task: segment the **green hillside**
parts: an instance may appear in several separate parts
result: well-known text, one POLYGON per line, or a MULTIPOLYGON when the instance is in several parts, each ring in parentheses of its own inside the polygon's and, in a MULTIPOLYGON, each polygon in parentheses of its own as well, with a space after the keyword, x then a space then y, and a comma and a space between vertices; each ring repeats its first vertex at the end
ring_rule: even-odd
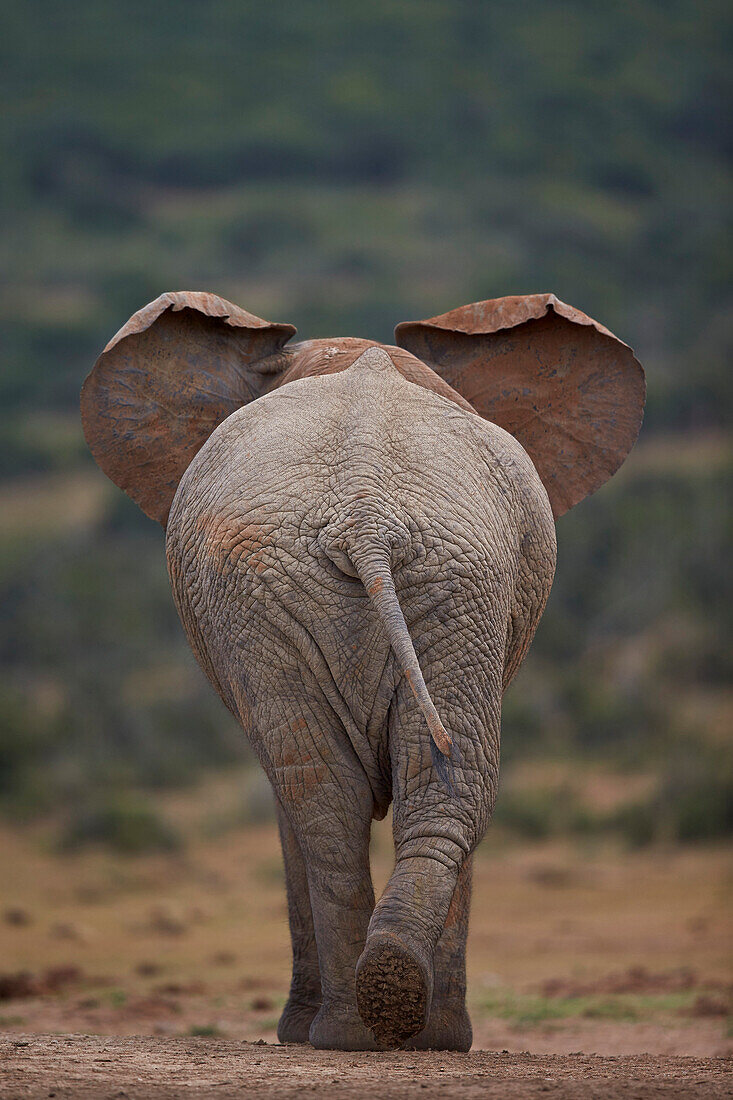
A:
MULTIPOLYGON (((722 2, 473 4, 462 0, 307 1, 265 5, 216 0, 207 4, 29 0, 6 11, 0 45, 0 187, 6 219, 0 239, 0 463, 0 593, 2 681, 0 703, 0 801, 13 812, 84 803, 95 794, 191 781, 203 767, 242 759, 242 737, 193 665, 170 600, 159 531, 97 473, 80 438, 78 388, 101 347, 134 310, 166 289, 212 289, 264 317, 296 323, 301 336, 358 335, 390 340, 394 324, 497 295, 549 290, 596 317, 634 346, 649 375, 649 404, 640 446, 614 482, 559 523, 560 563, 556 585, 531 657, 507 700, 504 749, 508 780, 520 760, 582 759, 653 776, 648 800, 607 825, 637 837, 710 835, 727 830, 731 769, 723 731, 732 714, 724 564, 730 551, 730 450, 721 433, 730 413, 730 255, 725 212, 731 189, 726 67, 733 24, 722 2)), ((540 828, 555 828, 551 798, 535 807, 540 828)), ((535 827, 508 793, 506 801, 518 829, 535 827)))

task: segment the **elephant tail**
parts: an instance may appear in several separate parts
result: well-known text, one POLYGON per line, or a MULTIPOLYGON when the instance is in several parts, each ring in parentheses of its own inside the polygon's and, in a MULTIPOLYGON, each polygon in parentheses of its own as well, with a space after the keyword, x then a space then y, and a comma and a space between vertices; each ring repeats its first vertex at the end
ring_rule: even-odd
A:
POLYGON ((441 722, 425 683, 406 622, 397 595, 389 559, 386 555, 381 561, 359 562, 351 561, 381 622, 396 658, 398 666, 404 676, 425 719, 434 744, 443 756, 450 757, 453 742, 450 735, 441 722))

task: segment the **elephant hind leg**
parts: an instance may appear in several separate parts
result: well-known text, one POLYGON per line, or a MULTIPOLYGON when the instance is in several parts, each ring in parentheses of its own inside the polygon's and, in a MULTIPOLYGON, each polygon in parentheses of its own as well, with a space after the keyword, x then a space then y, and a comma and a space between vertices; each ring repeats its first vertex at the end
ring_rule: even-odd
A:
POLYGON ((427 1025, 404 1044, 407 1049, 469 1051, 472 1044, 472 1028, 466 1007, 466 946, 470 906, 472 870, 472 856, 462 866, 443 930, 435 952, 433 1000, 427 1025))
POLYGON ((374 910, 365 947, 356 968, 356 998, 360 1015, 379 1043, 391 1047, 400 1046, 427 1026, 433 997, 434 977, 434 955, 455 888, 458 868, 451 872, 431 854, 401 856, 398 844, 396 866, 383 894, 374 910))
POLYGON ((321 982, 318 955, 304 858, 295 833, 279 802, 277 806, 278 823, 283 855, 293 959, 293 968, 290 992, 278 1024, 277 1035, 281 1043, 308 1043, 310 1027, 321 1006, 321 982))
MULTIPOLYGON (((371 786, 342 726, 309 670, 302 667, 284 671, 282 684, 275 680, 266 701, 278 723, 268 721, 267 752, 263 761, 289 828, 285 830, 286 858, 296 844, 303 863, 296 863, 300 880, 291 880, 299 896, 290 913, 298 928, 304 912, 305 876, 320 976, 321 1004, 312 1018, 307 1038, 319 1049, 375 1050, 375 1039, 365 1027, 357 1010, 354 989, 354 968, 364 944, 374 902, 369 862, 369 841, 374 802, 371 786)), ((303 1035, 304 1013, 298 1012, 298 1036, 303 1035)), ((294 949, 301 940, 300 931, 293 937, 294 949)))
POLYGON ((465 1005, 465 953, 469 893, 465 860, 451 868, 433 854, 400 856, 399 847, 395 870, 373 914, 365 947, 356 968, 356 995, 359 1014, 378 1042, 391 1048, 404 1045, 416 1049, 469 1050, 473 1037, 465 1005))
POLYGON ((495 771, 490 747, 498 744, 499 676, 474 675, 466 668, 459 692, 452 688, 450 699, 441 699, 440 683, 430 683, 431 693, 453 737, 452 769, 446 782, 437 769, 421 720, 402 688, 390 720, 390 750, 393 769, 395 868, 371 918, 365 949, 357 965, 357 1003, 364 1020, 378 1041, 395 1047, 414 1039, 416 1045, 445 1049, 468 1049, 472 1033, 465 1009, 465 946, 470 890, 466 864, 482 833, 491 808, 495 771), (446 971, 455 970, 452 980, 446 971))
POLYGON ((323 1002, 311 1025, 308 1039, 317 1049, 372 1050, 378 1045, 362 1021, 356 1005, 354 979, 356 963, 363 948, 374 902, 369 863, 369 836, 371 820, 371 793, 366 785, 362 793, 353 788, 322 784, 323 799, 304 809, 299 833, 304 850, 320 965, 323 1002))

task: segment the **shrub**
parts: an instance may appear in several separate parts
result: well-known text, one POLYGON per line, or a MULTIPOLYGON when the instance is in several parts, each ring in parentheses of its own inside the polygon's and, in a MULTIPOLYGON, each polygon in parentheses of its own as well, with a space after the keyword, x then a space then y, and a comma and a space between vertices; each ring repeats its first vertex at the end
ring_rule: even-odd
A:
POLYGON ((696 761, 681 759, 673 763, 664 777, 659 792, 647 801, 635 803, 620 809, 609 822, 610 827, 616 829, 634 846, 642 846, 658 841, 693 842, 719 839, 733 835, 733 775, 723 762, 707 758, 702 754, 696 761))
POLYGON ((170 852, 179 850, 182 845, 181 837, 153 808, 137 798, 114 796, 107 802, 83 809, 71 817, 62 835, 61 848, 66 851, 72 851, 90 845, 102 845, 124 855, 138 855, 158 851, 170 852))

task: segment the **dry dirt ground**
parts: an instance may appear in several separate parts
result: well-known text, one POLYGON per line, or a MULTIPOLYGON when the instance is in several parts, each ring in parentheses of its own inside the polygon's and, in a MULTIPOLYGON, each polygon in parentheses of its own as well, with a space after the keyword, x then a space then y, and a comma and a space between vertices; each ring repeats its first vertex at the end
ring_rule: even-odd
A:
MULTIPOLYGON (((492 836, 477 854, 469 959, 469 997, 475 1047, 469 1056, 402 1052, 362 1055, 328 1053, 276 1045, 275 1027, 288 985, 289 945, 282 873, 275 829, 269 824, 238 828, 236 782, 168 799, 165 815, 184 826, 189 840, 183 854, 126 859, 97 851, 62 857, 52 851, 52 831, 0 829, 0 1097, 210 1097, 242 1093, 278 1098, 310 1091, 326 1096, 532 1096, 546 1093, 572 1097, 731 1096, 728 1059, 733 1051, 730 1005, 733 969, 729 868, 731 854, 722 848, 634 852, 546 843, 520 846, 492 836)), ((377 891, 388 877, 391 857, 387 822, 376 830, 373 863, 377 891)))
POLYGON ((473 1051, 467 1055, 406 1052, 363 1054, 341 1054, 300 1047, 174 1038, 104 1038, 89 1036, 28 1035, 0 1040, 0 1096, 5 1100, 54 1097, 60 1100, 166 1100, 223 1098, 236 1095, 259 1096, 277 1100, 311 1094, 326 1098, 374 1096, 389 1100, 406 1097, 485 1098, 530 1098, 534 1097, 595 1098, 720 1098, 733 1095, 730 1065, 724 1059, 660 1058, 651 1056, 605 1057, 577 1053, 571 1056, 516 1054, 473 1051))

